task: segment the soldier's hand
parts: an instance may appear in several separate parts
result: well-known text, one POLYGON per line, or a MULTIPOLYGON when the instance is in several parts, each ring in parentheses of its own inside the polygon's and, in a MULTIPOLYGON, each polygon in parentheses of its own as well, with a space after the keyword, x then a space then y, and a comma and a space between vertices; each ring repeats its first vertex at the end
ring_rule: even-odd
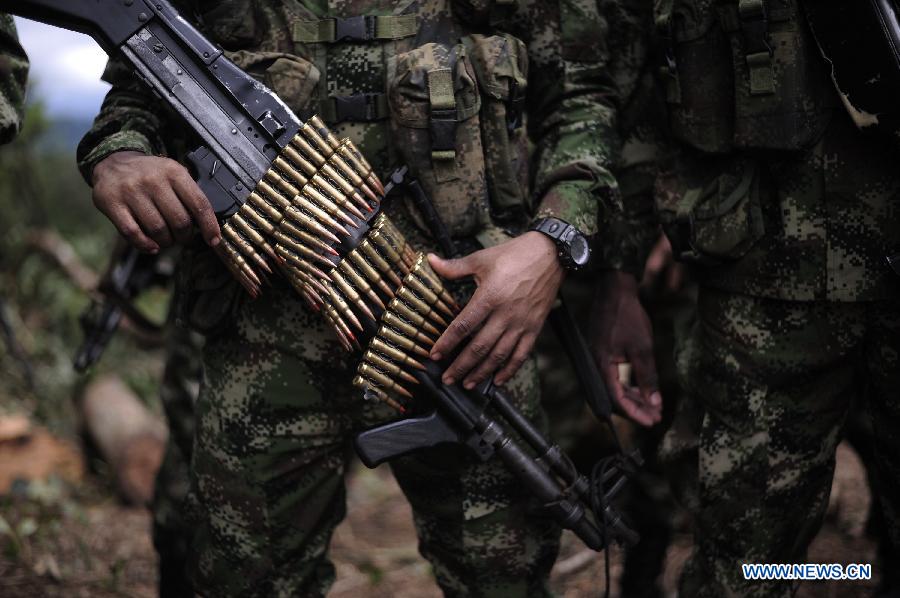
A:
POLYGON ((95 206, 108 217, 126 239, 143 252, 156 253, 162 248, 188 241, 191 237, 193 224, 197 225, 207 243, 214 248, 221 241, 219 225, 210 204, 185 167, 170 159, 148 156, 139 152, 116 152, 95 165, 93 173, 93 198, 95 206))
POLYGON ((612 391, 614 399, 628 417, 643 426, 651 426, 662 420, 662 398, 658 390, 658 377, 654 358, 652 328, 648 317, 639 300, 637 282, 633 276, 622 272, 610 271, 602 275, 592 310, 591 326, 594 355, 608 389, 612 391), (620 371, 629 369, 619 367, 623 364, 630 364, 638 386, 635 390, 630 384, 630 380, 620 378, 620 371))
POLYGON ((557 296, 564 274, 557 257, 557 249, 551 240, 538 232, 529 232, 517 238, 492 248, 479 251, 459 260, 444 260, 430 254, 429 260, 436 273, 450 280, 473 277, 478 287, 472 298, 433 347, 431 357, 436 361, 450 354, 466 339, 471 339, 446 371, 442 380, 447 384, 462 380, 464 387, 471 389, 496 372, 495 383, 502 385, 510 379, 526 360, 557 296))

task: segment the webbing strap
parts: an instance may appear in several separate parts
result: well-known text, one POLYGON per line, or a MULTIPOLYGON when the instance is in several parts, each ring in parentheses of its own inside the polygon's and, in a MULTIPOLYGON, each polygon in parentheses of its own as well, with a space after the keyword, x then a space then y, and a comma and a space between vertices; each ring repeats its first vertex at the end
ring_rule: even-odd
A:
POLYGON ((296 21, 293 26, 293 41, 300 43, 330 43, 348 41, 396 40, 415 35, 417 31, 416 15, 388 15, 380 16, 368 15, 343 18, 333 18, 310 21, 296 21))
POLYGON ((457 105, 454 92, 452 70, 448 68, 439 68, 427 72, 427 76, 430 107, 429 122, 432 150, 431 155, 436 177, 439 182, 449 181, 456 178, 456 136, 458 124, 457 117, 457 105))
POLYGON ((738 12, 744 39, 745 56, 749 72, 751 95, 767 95, 775 93, 775 78, 773 60, 773 52, 769 42, 768 19, 766 0, 740 0, 738 7, 738 12))
POLYGON ((361 93, 347 96, 332 96, 322 102, 320 115, 327 124, 335 124, 347 121, 352 122, 373 122, 387 119, 390 113, 386 94, 380 93, 361 93))

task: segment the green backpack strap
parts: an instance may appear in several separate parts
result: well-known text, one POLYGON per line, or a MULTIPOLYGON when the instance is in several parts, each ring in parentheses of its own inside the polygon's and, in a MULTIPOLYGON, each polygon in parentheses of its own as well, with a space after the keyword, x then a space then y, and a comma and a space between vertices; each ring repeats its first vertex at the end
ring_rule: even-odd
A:
POLYGON ((775 93, 775 77, 773 63, 773 51, 769 43, 769 20, 767 0, 739 0, 738 11, 740 26, 743 33, 745 57, 750 77, 750 95, 769 95, 775 93))
POLYGON ((295 22, 293 26, 293 41, 299 43, 332 43, 346 41, 380 41, 395 40, 413 36, 417 33, 418 27, 415 15, 367 15, 344 18, 332 18, 317 20, 295 22))
POLYGON ((436 178, 438 182, 445 182, 456 178, 456 135, 458 126, 457 111, 457 104, 454 91, 453 78, 454 59, 450 68, 436 68, 427 72, 427 81, 430 107, 429 124, 432 151, 431 155, 436 178))

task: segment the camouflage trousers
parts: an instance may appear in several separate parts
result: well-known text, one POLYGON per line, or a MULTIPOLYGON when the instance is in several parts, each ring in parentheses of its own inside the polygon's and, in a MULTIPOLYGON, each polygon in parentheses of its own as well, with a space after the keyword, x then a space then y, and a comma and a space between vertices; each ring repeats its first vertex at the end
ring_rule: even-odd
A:
MULTIPOLYGON (((348 466, 349 442, 355 430, 394 418, 385 406, 366 403, 350 383, 355 365, 338 344, 320 316, 309 310, 295 294, 277 281, 260 299, 240 306, 226 331, 208 339, 204 354, 204 376, 196 412, 197 424, 192 465, 192 507, 198 514, 192 545, 190 568, 197 591, 207 596, 322 596, 330 586, 336 573, 326 554, 333 531, 345 515, 344 476, 348 466)), ((478 462, 458 447, 441 447, 393 461, 393 472, 412 507, 422 555, 431 562, 439 584, 447 596, 547 596, 545 584, 558 550, 559 527, 542 516, 524 489, 497 460, 478 462)), ((517 404, 532 418, 540 414, 535 365, 528 363, 507 388, 517 404)))
POLYGON ((697 322, 683 362, 687 397, 663 444, 663 458, 670 463, 693 463, 698 483, 692 506, 695 511, 695 549, 681 579, 682 597, 760 596, 790 596, 795 589, 788 581, 744 581, 740 563, 804 563, 807 547, 820 527, 827 505, 837 446, 852 399, 864 393, 869 398, 885 517, 895 544, 900 538, 900 396, 900 302, 841 303, 784 301, 746 296, 703 288, 699 297, 697 322))

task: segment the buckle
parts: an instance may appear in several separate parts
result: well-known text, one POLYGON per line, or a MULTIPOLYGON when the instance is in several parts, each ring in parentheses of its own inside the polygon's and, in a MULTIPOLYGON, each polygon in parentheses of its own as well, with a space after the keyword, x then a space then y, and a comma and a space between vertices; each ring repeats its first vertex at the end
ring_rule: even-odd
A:
POLYGON ((334 102, 334 115, 333 122, 338 123, 346 121, 355 122, 371 122, 383 119, 383 115, 379 114, 378 105, 378 100, 384 95, 376 93, 361 93, 347 96, 334 96, 330 99, 334 102))
POLYGON ((525 106, 525 95, 520 93, 520 87, 517 80, 512 77, 509 84, 509 97, 507 115, 507 131, 511 134, 523 125, 523 117, 525 106))
POLYGON ((456 147, 457 117, 457 112, 455 108, 447 109, 436 109, 432 107, 429 122, 432 150, 437 152, 448 151, 455 151, 456 147))
POLYGON ((335 18, 335 41, 371 41, 375 39, 376 33, 376 17, 371 15, 361 16, 342 18, 335 18))

